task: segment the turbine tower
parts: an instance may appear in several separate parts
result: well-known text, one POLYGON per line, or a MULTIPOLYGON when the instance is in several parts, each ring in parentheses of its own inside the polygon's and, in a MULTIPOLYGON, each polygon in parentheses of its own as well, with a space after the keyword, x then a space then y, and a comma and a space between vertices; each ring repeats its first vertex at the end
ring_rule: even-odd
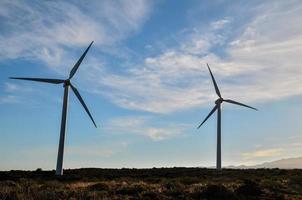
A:
POLYGON ((230 103, 242 106, 256 110, 258 110, 255 108, 242 103, 229 99, 223 99, 220 92, 214 77, 212 73, 208 64, 207 65, 208 69, 210 73, 212 80, 216 93, 218 96, 219 97, 215 102, 216 105, 214 107, 207 116, 197 128, 198 129, 202 126, 213 113, 217 110, 217 151, 216 164, 216 168, 217 170, 221 170, 221 104, 224 102, 230 103))
POLYGON ((62 113, 61 123, 60 136, 58 151, 56 170, 56 175, 63 175, 63 165, 64 145, 66 128, 67 116, 68 102, 69 88, 70 86, 72 90, 82 105, 92 121, 95 127, 97 127, 95 122, 86 105, 80 94, 75 86, 71 84, 71 81, 70 81, 77 71, 80 65, 87 53, 93 43, 93 40, 88 47, 79 59, 70 72, 68 79, 64 80, 60 79, 56 79, 36 78, 32 78, 14 77, 10 77, 10 79, 14 79, 32 81, 48 83, 55 84, 63 84, 64 90, 63 104, 62 113))

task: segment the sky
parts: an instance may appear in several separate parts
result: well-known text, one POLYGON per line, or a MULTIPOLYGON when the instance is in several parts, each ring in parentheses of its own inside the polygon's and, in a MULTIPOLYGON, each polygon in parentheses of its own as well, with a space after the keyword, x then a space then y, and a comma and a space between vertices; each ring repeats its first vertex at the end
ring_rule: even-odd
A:
POLYGON ((224 103, 222 113, 222 165, 251 165, 279 159, 302 156, 302 65, 302 2, 298 0, 252 1, 236 0, 232 1, 222 0, 208 1, 204 0, 174 1, 170 0, 72 1, 34 1, 2 0, 0 4, 0 156, 0 170, 21 169, 54 169, 56 164, 63 95, 63 86, 7 79, 12 76, 51 78, 67 78, 71 69, 92 40, 94 42, 72 81, 82 95, 98 126, 95 128, 74 94, 70 92, 68 119, 64 159, 64 168, 98 167, 104 168, 188 167, 215 167, 216 157, 216 115, 212 116, 200 129, 196 128, 212 108, 217 97, 206 64, 210 65, 223 97, 246 103, 259 109, 259 111, 224 103))

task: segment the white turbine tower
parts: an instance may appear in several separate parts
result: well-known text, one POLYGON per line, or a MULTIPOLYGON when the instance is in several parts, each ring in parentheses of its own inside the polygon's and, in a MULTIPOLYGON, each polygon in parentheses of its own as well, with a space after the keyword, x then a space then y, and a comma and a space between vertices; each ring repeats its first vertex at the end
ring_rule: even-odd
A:
POLYGON ((17 79, 21 80, 34 81, 47 83, 56 84, 63 84, 64 90, 63 104, 62 113, 61 123, 60 136, 58 151, 56 170, 56 175, 63 175, 63 164, 64 146, 66 127, 67 116, 69 87, 71 87, 72 90, 82 105, 92 121, 96 128, 96 124, 87 107, 79 92, 78 91, 75 86, 72 85, 70 81, 75 74, 88 51, 93 43, 93 40, 88 47, 79 59, 70 72, 68 79, 64 80, 60 79, 56 79, 36 78, 32 78, 14 77, 10 77, 10 79, 17 79))
POLYGON ((202 126, 211 115, 217 110, 217 149, 216 168, 217 170, 221 170, 221 104, 224 102, 226 102, 242 106, 247 107, 256 110, 258 110, 255 108, 236 101, 228 99, 223 99, 221 95, 214 77, 212 73, 208 64, 207 65, 208 69, 210 73, 214 86, 216 93, 218 96, 219 97, 215 102, 216 105, 214 107, 207 116, 204 120, 197 128, 198 129, 202 126))

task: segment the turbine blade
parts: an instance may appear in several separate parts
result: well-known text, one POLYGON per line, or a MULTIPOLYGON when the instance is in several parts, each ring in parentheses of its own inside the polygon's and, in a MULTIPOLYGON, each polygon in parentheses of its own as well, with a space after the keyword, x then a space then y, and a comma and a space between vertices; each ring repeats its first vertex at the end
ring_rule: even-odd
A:
POLYGON ((207 66, 211 76, 215 89, 217 95, 221 98, 221 95, 218 87, 214 77, 208 64, 207 62, 207 66))
POLYGON ((74 66, 70 72, 69 79, 71 79, 73 77, 80 65, 87 53, 93 43, 93 41, 92 41, 85 51, 74 66))
POLYGON ((215 112, 218 107, 217 104, 210 112, 206 118, 204 120, 197 128, 198 129, 204 124, 211 115, 215 112))
POLYGON ((53 79, 37 78, 31 78, 15 77, 9 77, 10 79, 25 80, 29 81, 44 82, 48 83, 57 84, 64 83, 65 80, 57 79, 53 79))
POLYGON ((80 94, 76 88, 72 85, 70 84, 71 87, 73 91, 82 105, 92 121, 95 127, 97 127, 95 122, 86 105, 80 94))
POLYGON ((234 101, 229 99, 226 99, 224 100, 223 101, 234 104, 242 106, 247 107, 251 109, 258 110, 255 108, 242 103, 234 101))

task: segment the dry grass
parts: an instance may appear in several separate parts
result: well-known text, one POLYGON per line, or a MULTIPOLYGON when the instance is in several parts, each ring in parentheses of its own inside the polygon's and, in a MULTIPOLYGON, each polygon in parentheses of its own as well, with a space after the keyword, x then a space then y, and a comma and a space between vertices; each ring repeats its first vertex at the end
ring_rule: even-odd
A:
POLYGON ((54 177, 54 171, 40 171, 30 172, 20 171, 0 172, 0 200, 21 199, 31 200, 38 199, 98 199, 201 199, 232 199, 236 200, 255 199, 302 199, 302 170, 282 170, 276 169, 268 170, 264 169, 258 170, 224 170, 219 174, 215 170, 195 168, 163 168, 161 169, 123 169, 119 170, 107 169, 90 169, 68 170, 63 178, 54 177))

